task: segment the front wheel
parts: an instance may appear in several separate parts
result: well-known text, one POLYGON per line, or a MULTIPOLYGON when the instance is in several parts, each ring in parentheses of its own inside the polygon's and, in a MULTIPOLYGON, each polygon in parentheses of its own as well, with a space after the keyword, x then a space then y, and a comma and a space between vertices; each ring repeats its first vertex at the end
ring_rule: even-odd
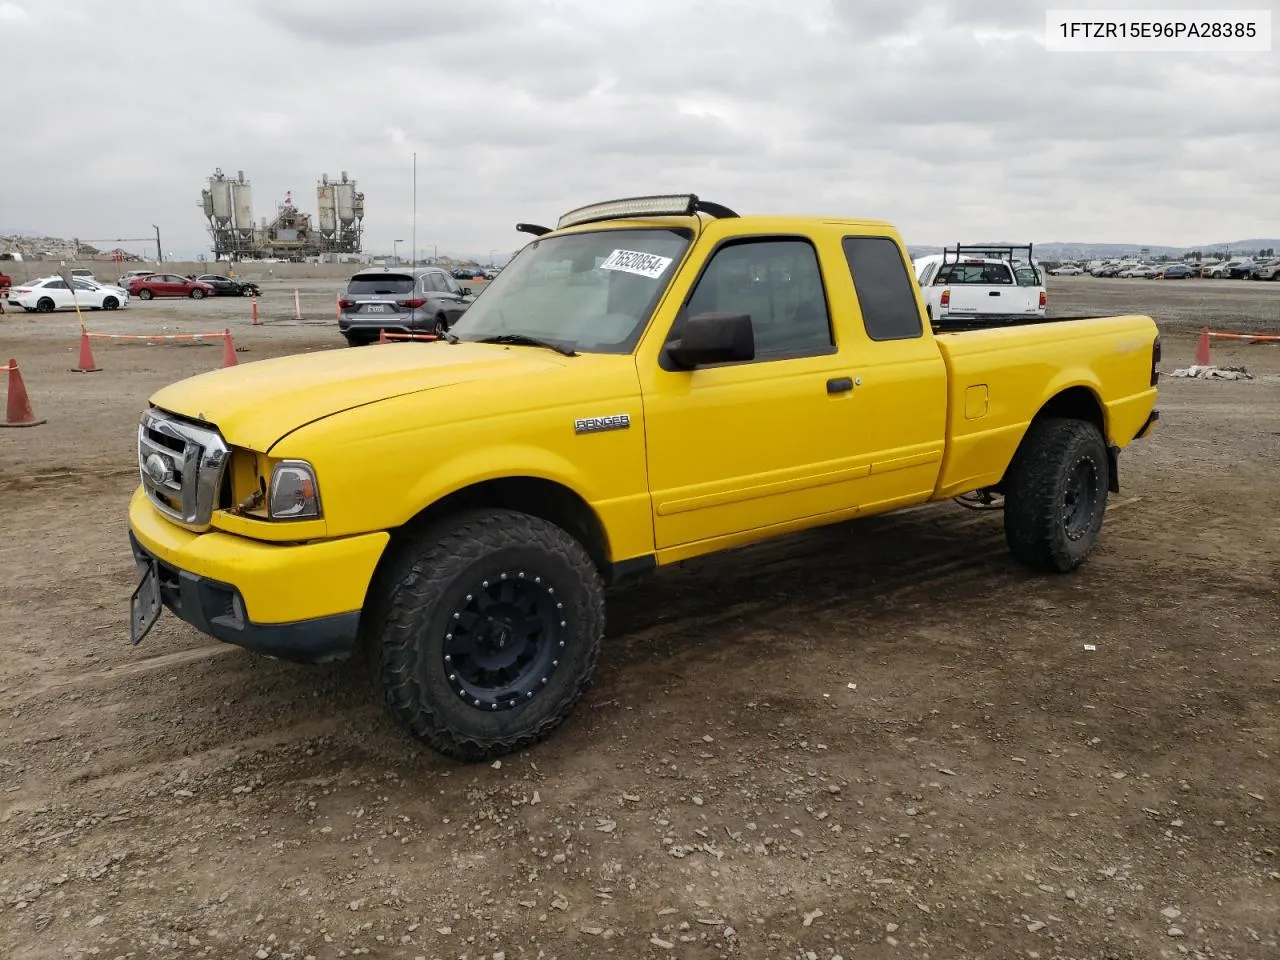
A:
POLYGON ((113 296, 107 296, 102 303, 102 309, 109 311, 118 309, 120 301, 113 296))
POLYGON ((202 299, 205 295, 204 291, 197 288, 190 291, 190 299, 202 299))
POLYGON ((1051 418, 1032 424, 1013 462, 1005 491, 1004 521, 1006 541, 1012 554, 1020 563, 1036 571, 1068 573, 1081 565, 1095 545, 1103 522, 1110 481, 1108 455, 1102 434, 1094 424, 1074 419, 1051 418))
POLYGON ((138 298, 142 300, 151 300, 154 295, 152 291, 144 288, 138 292, 138 298))
POLYGON ((385 699, 396 721, 415 739, 452 758, 467 761, 485 760, 519 750, 544 738, 566 718, 591 682, 604 630, 604 585, 589 555, 575 539, 556 525, 529 515, 502 509, 461 514, 420 535, 394 558, 368 612, 385 699))

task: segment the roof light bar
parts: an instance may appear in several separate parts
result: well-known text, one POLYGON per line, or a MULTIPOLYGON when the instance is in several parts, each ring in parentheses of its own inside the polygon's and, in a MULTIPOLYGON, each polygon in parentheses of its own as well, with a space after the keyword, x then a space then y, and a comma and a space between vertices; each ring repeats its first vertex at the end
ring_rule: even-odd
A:
POLYGON ((628 198, 591 204, 573 210, 560 217, 556 229, 587 223, 613 219, 623 219, 631 217, 671 216, 691 216, 696 209, 697 199, 695 195, 655 195, 651 196, 628 198))

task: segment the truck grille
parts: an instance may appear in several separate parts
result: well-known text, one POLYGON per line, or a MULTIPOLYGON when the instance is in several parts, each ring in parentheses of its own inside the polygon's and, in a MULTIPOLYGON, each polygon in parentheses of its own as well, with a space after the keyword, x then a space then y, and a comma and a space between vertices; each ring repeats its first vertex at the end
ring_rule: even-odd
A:
POLYGON ((213 513, 219 504, 230 449, 215 430, 155 409, 143 413, 138 430, 138 463, 142 485, 151 503, 161 512, 180 525, 197 532, 210 528, 213 513))

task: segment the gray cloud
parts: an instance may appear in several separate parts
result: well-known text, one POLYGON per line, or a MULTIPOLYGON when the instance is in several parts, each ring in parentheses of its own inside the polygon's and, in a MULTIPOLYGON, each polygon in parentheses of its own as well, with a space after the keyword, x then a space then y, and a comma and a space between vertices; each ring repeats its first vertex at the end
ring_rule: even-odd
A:
POLYGON ((914 5, 888 0, 806 0, 783 7, 763 0, 652 0, 643 4, 578 0, 343 0, 234 0, 191 6, 151 0, 2 0, 0 11, 12 88, 4 160, 9 183, 0 226, 91 238, 143 236, 158 222, 173 249, 191 254, 207 248, 198 192, 214 167, 244 171, 254 184, 256 213, 270 214, 287 189, 312 210, 316 178, 348 169, 367 195, 366 247, 385 251, 411 229, 411 154, 418 152, 418 244, 480 254, 517 247, 516 220, 551 220, 570 207, 613 196, 688 188, 743 210, 878 217, 894 221, 914 243, 949 242, 980 236, 1189 243, 1274 233, 1280 80, 1273 54, 1063 54, 1044 50, 1044 6, 1017 0, 953 0, 914 5))

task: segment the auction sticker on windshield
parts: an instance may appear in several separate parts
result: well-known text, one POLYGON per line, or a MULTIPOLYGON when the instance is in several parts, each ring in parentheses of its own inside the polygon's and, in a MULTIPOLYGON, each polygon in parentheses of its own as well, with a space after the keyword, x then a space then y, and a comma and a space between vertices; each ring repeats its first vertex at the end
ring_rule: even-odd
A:
POLYGON ((616 249, 600 265, 600 269, 614 270, 626 272, 654 279, 658 279, 672 262, 672 258, 641 252, 616 249))

